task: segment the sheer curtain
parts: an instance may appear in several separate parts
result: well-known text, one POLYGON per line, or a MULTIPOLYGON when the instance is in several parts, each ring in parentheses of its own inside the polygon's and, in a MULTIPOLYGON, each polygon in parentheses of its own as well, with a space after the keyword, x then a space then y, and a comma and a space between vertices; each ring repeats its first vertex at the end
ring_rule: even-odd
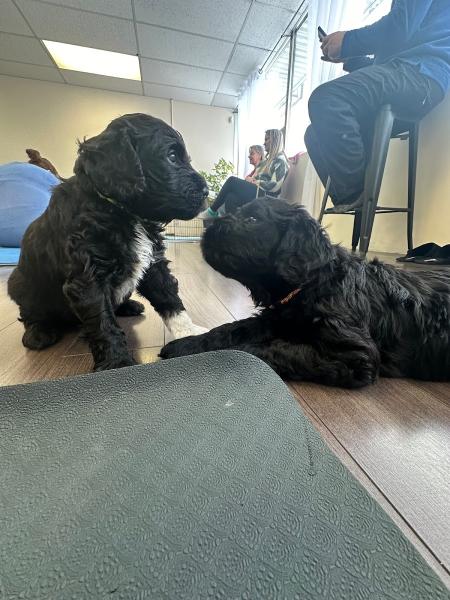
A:
MULTIPOLYGON (((327 33, 363 26, 363 14, 368 2, 360 0, 310 0, 308 7, 307 26, 307 55, 302 99, 292 109, 286 139, 286 154, 292 156, 305 149, 304 140, 304 133, 309 123, 308 108, 308 99, 311 93, 318 85, 343 74, 342 66, 322 61, 320 45, 316 31, 319 24, 327 33)), ((279 104, 280 90, 286 89, 286 83, 280 80, 274 72, 255 74, 250 77, 238 103, 238 175, 242 177, 249 172, 248 149, 251 144, 263 144, 265 130, 271 128, 280 128, 285 124, 280 122, 280 111, 275 107, 279 104)), ((321 184, 310 161, 306 170, 302 201, 312 215, 317 216, 320 208, 321 184)))
POLYGON ((253 169, 249 166, 248 155, 249 146, 257 144, 263 145, 265 130, 282 126, 279 121, 279 113, 276 108, 276 102, 282 83, 274 73, 262 74, 255 72, 248 80, 245 88, 238 101, 238 176, 243 177, 253 169))
MULTIPOLYGON (((364 4, 361 0, 357 2, 353 0, 316 0, 309 3, 308 18, 308 67, 302 102, 298 104, 292 114, 288 137, 290 149, 296 141, 299 150, 305 149, 303 138, 305 130, 309 123, 308 108, 308 100, 311 93, 318 85, 342 75, 342 66, 321 61, 322 54, 317 34, 317 29, 320 25, 326 33, 354 28, 362 25, 364 4)), ((310 160, 306 170, 302 202, 312 215, 317 217, 319 213, 322 193, 322 187, 310 160)))

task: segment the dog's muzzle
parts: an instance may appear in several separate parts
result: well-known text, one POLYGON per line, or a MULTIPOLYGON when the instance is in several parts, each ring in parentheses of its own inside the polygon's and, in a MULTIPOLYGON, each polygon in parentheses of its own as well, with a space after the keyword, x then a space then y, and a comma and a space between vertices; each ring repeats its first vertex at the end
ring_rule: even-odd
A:
POLYGON ((189 205, 196 209, 200 210, 205 207, 206 201, 209 194, 209 191, 207 187, 203 187, 201 190, 187 191, 187 197, 189 205))

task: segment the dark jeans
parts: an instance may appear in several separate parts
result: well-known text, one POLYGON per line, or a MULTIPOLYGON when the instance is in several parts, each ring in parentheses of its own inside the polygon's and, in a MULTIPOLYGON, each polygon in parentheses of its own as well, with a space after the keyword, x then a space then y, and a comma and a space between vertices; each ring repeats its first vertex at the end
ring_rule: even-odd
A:
MULTIPOLYGON (((422 118, 444 98, 443 90, 433 80, 422 74, 412 65, 395 60, 386 64, 366 67, 324 84, 314 90, 309 100, 309 112, 311 123, 305 134, 305 142, 310 157, 323 184, 331 177, 330 194, 335 204, 346 204, 355 201, 363 191, 365 170, 370 151, 375 119, 382 105, 391 104, 394 109, 404 120, 422 118)), ((402 126, 396 121, 397 134, 401 132, 402 126)))
POLYGON ((242 179, 233 176, 228 178, 222 187, 214 202, 211 206, 211 209, 216 211, 224 204, 227 213, 234 213, 241 206, 257 197, 257 186, 242 179))

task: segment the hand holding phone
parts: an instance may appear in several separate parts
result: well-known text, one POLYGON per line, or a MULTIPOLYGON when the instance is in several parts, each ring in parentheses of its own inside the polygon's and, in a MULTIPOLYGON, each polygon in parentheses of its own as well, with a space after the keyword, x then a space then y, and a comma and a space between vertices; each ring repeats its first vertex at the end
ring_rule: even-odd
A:
POLYGON ((321 48, 323 53, 324 59, 330 62, 343 62, 342 51, 342 47, 346 31, 337 31, 332 33, 325 36, 325 38, 322 38, 321 44, 321 48))

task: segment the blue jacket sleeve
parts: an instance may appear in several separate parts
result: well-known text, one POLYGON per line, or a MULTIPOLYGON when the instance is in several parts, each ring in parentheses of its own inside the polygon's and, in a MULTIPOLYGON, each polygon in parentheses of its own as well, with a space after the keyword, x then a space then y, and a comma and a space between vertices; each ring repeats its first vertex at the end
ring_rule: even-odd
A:
POLYGON ((397 0, 388 14, 370 26, 346 32, 342 46, 341 54, 342 58, 374 54, 385 47, 387 41, 395 39, 400 48, 418 31, 434 0, 397 0))

